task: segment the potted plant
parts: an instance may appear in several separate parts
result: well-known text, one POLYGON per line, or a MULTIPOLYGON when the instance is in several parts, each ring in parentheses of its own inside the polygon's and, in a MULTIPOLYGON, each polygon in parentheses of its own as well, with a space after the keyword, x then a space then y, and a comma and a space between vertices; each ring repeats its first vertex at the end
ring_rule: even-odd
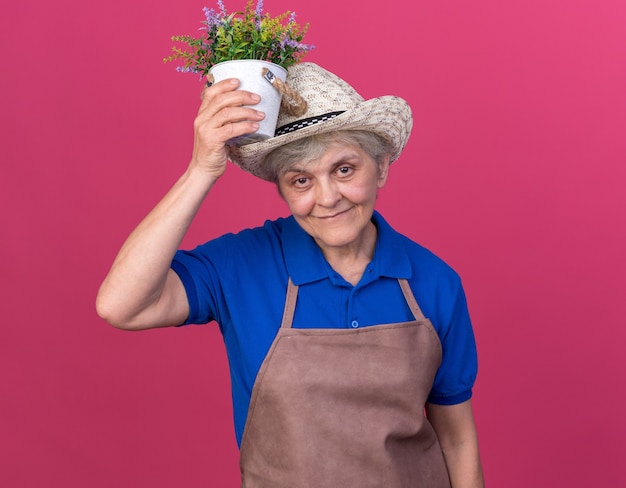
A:
POLYGON ((203 33, 198 37, 187 35, 177 35, 172 37, 173 42, 185 44, 184 48, 173 45, 171 56, 164 58, 164 62, 182 61, 182 66, 177 66, 177 71, 195 73, 202 77, 207 76, 208 84, 232 77, 240 79, 240 88, 257 93, 261 96, 263 105, 259 109, 265 112, 266 116, 260 128, 255 134, 236 142, 241 143, 255 142, 274 135, 281 98, 281 90, 285 90, 286 68, 300 61, 314 46, 301 43, 309 25, 300 26, 296 21, 294 13, 288 11, 275 17, 263 12, 263 0, 258 0, 253 9, 253 0, 249 0, 243 12, 235 12, 228 14, 222 0, 217 0, 217 10, 204 7, 205 18, 200 29, 203 33))

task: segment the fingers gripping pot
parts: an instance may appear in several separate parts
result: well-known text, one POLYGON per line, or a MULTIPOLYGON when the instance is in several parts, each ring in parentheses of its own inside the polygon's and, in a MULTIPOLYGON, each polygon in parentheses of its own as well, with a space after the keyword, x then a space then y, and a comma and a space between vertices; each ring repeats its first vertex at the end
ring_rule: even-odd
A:
POLYGON ((282 94, 285 94, 284 107, 293 113, 303 113, 306 109, 306 103, 292 90, 285 83, 287 71, 280 66, 270 62, 255 60, 233 60, 216 64, 209 70, 208 81, 213 83, 230 78, 237 78, 240 82, 239 89, 258 94, 261 98, 261 102, 252 108, 265 112, 265 117, 260 123, 260 127, 255 133, 242 136, 230 141, 229 144, 243 145, 261 141, 274 136, 281 103, 282 94))

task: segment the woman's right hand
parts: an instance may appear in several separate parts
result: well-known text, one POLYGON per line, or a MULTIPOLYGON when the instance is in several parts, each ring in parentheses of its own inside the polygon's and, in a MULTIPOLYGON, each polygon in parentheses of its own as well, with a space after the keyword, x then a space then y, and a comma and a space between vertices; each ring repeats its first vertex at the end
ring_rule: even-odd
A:
POLYGON ((264 113, 247 106, 257 104, 260 100, 259 96, 250 92, 237 89, 240 82, 236 79, 227 79, 205 88, 202 93, 202 100, 197 117, 194 122, 194 145, 190 167, 191 171, 198 169, 217 179, 224 173, 227 162, 227 155, 226 142, 232 138, 255 132, 259 126, 258 122, 264 118, 264 113))

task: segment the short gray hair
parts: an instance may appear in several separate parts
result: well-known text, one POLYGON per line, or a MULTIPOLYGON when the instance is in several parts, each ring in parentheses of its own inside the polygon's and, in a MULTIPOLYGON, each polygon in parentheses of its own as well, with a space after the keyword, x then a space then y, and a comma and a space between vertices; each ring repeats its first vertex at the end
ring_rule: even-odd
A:
POLYGON ((279 177, 287 172, 292 164, 298 162, 308 162, 320 158, 329 146, 339 143, 358 146, 370 156, 379 165, 386 156, 391 153, 391 147, 386 139, 374 132, 361 130, 345 130, 318 134, 286 144, 272 151, 260 162, 272 176, 272 181, 277 182, 279 177))

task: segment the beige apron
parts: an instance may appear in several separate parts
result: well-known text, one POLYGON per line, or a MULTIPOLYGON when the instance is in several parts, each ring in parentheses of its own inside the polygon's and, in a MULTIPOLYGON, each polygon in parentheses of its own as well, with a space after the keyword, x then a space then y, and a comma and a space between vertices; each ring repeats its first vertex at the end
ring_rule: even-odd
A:
POLYGON ((366 488, 373 487, 396 488, 450 488, 449 478, 436 434, 424 414, 425 403, 441 360, 441 343, 429 320, 424 317, 406 280, 398 280, 416 321, 372 326, 358 329, 293 329, 292 324, 298 288, 289 280, 282 325, 260 369, 253 390, 242 442, 240 463, 243 488, 366 488))

